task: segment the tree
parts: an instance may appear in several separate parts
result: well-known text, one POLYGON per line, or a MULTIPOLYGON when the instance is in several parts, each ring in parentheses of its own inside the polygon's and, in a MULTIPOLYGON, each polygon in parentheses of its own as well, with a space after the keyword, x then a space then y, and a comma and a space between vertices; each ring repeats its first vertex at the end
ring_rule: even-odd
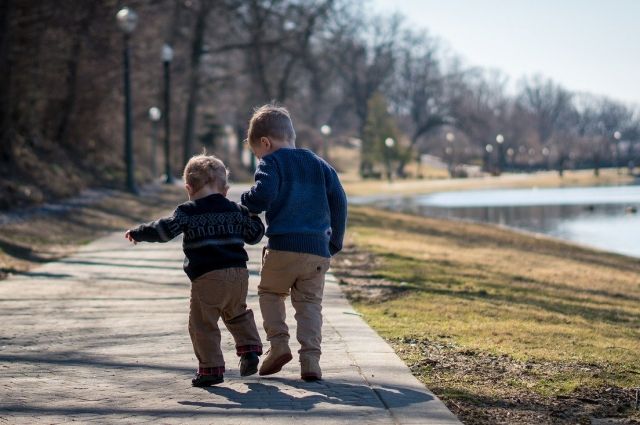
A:
POLYGON ((497 134, 502 133, 509 108, 509 100, 504 92, 507 80, 504 75, 496 71, 485 73, 478 70, 472 70, 460 74, 456 86, 456 93, 452 108, 456 121, 456 127, 468 136, 482 156, 484 169, 488 171, 493 171, 493 167, 490 161, 490 152, 485 150, 485 146, 495 144, 497 134))
POLYGON ((369 20, 346 15, 341 23, 331 43, 332 49, 329 56, 333 65, 341 79, 343 93, 345 100, 353 109, 358 119, 358 134, 363 138, 364 128, 368 120, 370 100, 376 92, 382 91, 383 87, 390 79, 395 69, 396 53, 401 20, 399 16, 395 16, 388 18, 375 17, 369 20))
POLYGON ((553 136, 561 128, 566 129, 566 125, 572 112, 572 94, 559 85, 538 75, 530 79, 524 79, 521 85, 521 92, 519 98, 522 103, 530 112, 534 118, 538 139, 541 146, 549 148, 554 144, 558 154, 558 171, 561 176, 569 153, 568 147, 562 144, 562 140, 569 140, 565 137, 564 139, 558 138, 554 141, 553 136))
POLYGON ((413 156, 414 149, 420 138, 443 125, 448 124, 453 124, 451 105, 447 96, 447 76, 442 74, 438 57, 438 45, 436 41, 429 38, 424 34, 417 34, 407 31, 403 41, 397 67, 390 90, 394 108, 398 116, 406 118, 409 137, 410 142, 403 160, 399 161, 397 171, 398 176, 405 176, 404 169, 408 160, 413 156))
POLYGON ((190 62, 190 74, 188 84, 188 98, 184 129, 183 148, 184 148, 183 165, 186 165, 193 153, 193 147, 194 129, 200 89, 200 66, 203 50, 206 25, 214 5, 213 0, 200 0, 200 4, 196 14, 197 18, 194 27, 191 47, 190 62))
POLYGON ((383 163, 385 167, 387 176, 390 180, 392 173, 391 164, 392 160, 398 159, 399 147, 399 133, 394 119, 388 111, 387 102, 384 96, 380 93, 375 93, 369 101, 368 110, 369 111, 363 132, 362 142, 360 171, 363 177, 370 177, 375 175, 374 166, 378 163, 383 163), (393 140, 392 146, 386 146, 385 141, 389 138, 393 140))

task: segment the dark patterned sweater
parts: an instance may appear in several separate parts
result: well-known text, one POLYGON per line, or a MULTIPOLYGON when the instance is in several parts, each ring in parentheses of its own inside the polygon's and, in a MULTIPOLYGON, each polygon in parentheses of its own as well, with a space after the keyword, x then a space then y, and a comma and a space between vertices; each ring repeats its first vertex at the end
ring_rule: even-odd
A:
POLYGON ((264 235, 264 226, 259 216, 251 216, 247 208, 229 200, 221 194, 213 194, 196 200, 186 202, 178 206, 172 216, 141 225, 130 232, 135 241, 158 242, 166 242, 183 233, 183 248, 185 255, 184 270, 191 280, 213 270, 236 267, 246 268, 248 256, 244 248, 244 243, 257 244, 264 235))

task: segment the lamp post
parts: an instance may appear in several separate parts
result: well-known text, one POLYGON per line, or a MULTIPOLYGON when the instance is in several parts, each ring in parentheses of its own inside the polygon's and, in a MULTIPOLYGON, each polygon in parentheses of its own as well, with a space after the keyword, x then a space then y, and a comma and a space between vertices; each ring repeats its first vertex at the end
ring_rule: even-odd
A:
POLYGON ((514 167, 514 163, 513 159, 515 152, 515 150, 511 147, 506 150, 506 155, 508 159, 506 161, 513 170, 514 167))
POLYGON ((497 134, 496 139, 496 141, 498 145, 498 173, 500 174, 503 172, 504 168, 504 153, 503 149, 504 137, 502 134, 497 134))
POLYGON ((494 151, 493 145, 489 144, 488 143, 485 147, 484 163, 485 169, 486 171, 490 171, 490 166, 489 162, 490 158, 490 154, 494 151))
POLYGON ((620 165, 620 152, 619 145, 621 137, 622 136, 620 131, 614 131, 613 135, 615 142, 615 149, 616 161, 615 165, 617 170, 617 174, 621 174, 620 165))
POLYGON ((170 65, 173 58, 173 50, 169 44, 163 44, 161 56, 163 61, 164 79, 164 128, 165 132, 164 143, 165 171, 165 183, 172 184, 174 181, 171 171, 170 154, 170 65))
POLYGON ((455 134, 451 132, 447 132, 445 136, 447 143, 447 147, 445 148, 445 152, 447 156, 448 162, 448 166, 450 177, 454 178, 453 159, 453 154, 454 152, 453 147, 453 143, 455 140, 455 134))
POLYGON ((160 109, 154 106, 149 109, 148 114, 151 124, 151 166, 152 174, 154 178, 157 176, 157 163, 156 159, 157 155, 157 125, 162 115, 160 109))
POLYGON ((395 141, 393 138, 389 137, 385 139, 384 143, 386 147, 385 150, 385 155, 388 181, 391 182, 392 180, 392 176, 390 158, 390 151, 393 147, 395 145, 395 141))
POLYGON ((536 152, 534 148, 530 148, 528 151, 529 159, 528 158, 528 163, 530 171, 534 170, 533 169, 534 161, 534 157, 536 152))
POLYGON ((541 152, 543 156, 545 165, 545 169, 548 170, 550 169, 549 160, 550 150, 548 147, 544 147, 541 152))
POLYGON ((129 39, 137 24, 138 18, 136 13, 127 7, 124 7, 117 12, 116 17, 117 23, 120 29, 123 33, 123 71, 124 93, 125 100, 124 105, 124 110, 125 126, 124 137, 125 141, 124 146, 124 156, 126 168, 126 185, 128 190, 133 193, 137 193, 137 189, 135 184, 134 171, 132 124, 131 97, 130 82, 130 58, 129 39))
POLYGON ((321 126, 320 130, 323 136, 323 158, 327 161, 329 161, 328 152, 328 147, 329 141, 328 139, 330 135, 332 130, 330 126, 325 124, 321 126))

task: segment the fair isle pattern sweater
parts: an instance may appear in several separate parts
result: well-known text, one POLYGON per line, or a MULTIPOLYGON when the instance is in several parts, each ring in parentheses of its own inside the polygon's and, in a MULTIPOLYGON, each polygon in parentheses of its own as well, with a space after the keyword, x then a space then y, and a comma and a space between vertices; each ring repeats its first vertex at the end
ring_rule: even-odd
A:
POLYGON ((141 225, 130 232, 135 241, 158 242, 166 242, 183 233, 183 249, 185 254, 184 271, 192 281, 203 274, 213 270, 236 267, 246 268, 248 256, 244 248, 244 243, 257 244, 264 235, 264 226, 259 216, 251 216, 247 208, 229 200, 221 194, 213 194, 203 198, 183 203, 177 207, 172 216, 141 225))
POLYGON ((241 202, 253 213, 266 212, 268 247, 277 250, 306 253, 329 257, 341 250, 346 225, 347 211, 347 199, 336 172, 329 164, 309 150, 292 148, 282 148, 261 158, 255 174, 255 185, 241 196, 241 202))

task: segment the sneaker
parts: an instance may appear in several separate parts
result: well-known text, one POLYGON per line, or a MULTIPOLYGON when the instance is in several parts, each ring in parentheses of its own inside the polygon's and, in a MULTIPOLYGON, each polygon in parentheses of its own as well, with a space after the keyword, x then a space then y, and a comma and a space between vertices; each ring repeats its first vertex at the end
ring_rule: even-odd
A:
POLYGON ((300 358, 301 370, 301 377, 303 380, 308 382, 321 380, 322 376, 321 369, 319 365, 319 359, 315 357, 311 356, 305 356, 300 358))
POLYGON ((274 374, 280 371, 284 365, 291 361, 293 357, 288 344, 284 343, 273 344, 267 352, 266 357, 263 361, 259 371, 259 375, 262 376, 274 374))
POLYGON ((192 386, 197 387, 207 387, 219 384, 225 381, 224 380, 223 375, 202 375, 197 372, 196 377, 192 379, 192 386))
POLYGON ((240 362, 240 375, 244 377, 245 376, 249 376, 255 374, 258 370, 259 357, 257 353, 253 352, 249 352, 241 355, 240 362))

